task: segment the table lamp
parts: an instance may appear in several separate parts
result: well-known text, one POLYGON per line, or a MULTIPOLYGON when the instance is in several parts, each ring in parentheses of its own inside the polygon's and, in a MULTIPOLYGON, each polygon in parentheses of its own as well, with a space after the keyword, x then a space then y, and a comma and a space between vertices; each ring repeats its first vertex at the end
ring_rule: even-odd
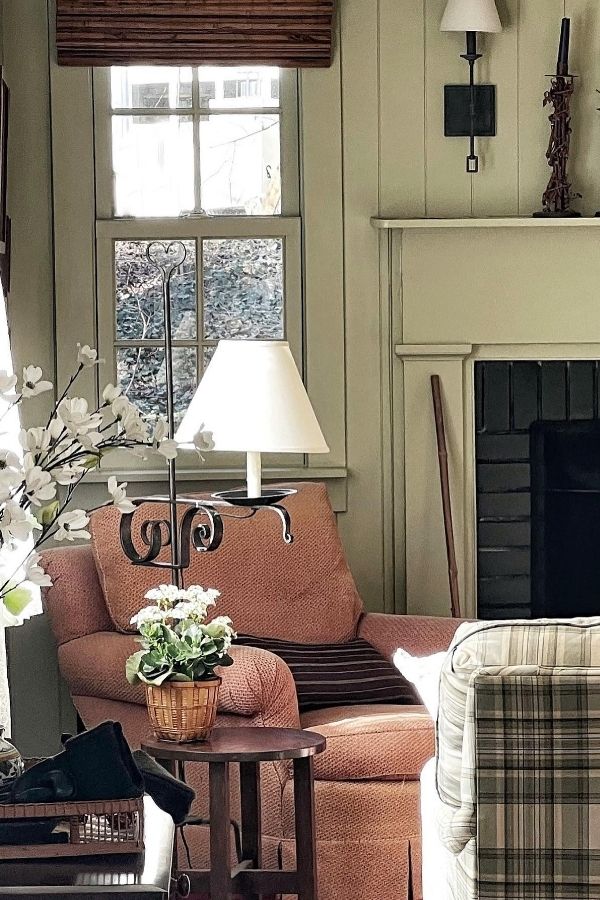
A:
POLYGON ((175 435, 175 439, 181 447, 196 446, 196 438, 208 432, 212 438, 211 450, 243 452, 247 454, 247 491, 225 491, 215 496, 238 503, 257 501, 265 503, 282 498, 279 491, 263 491, 261 481, 261 454, 266 452, 279 453, 325 453, 329 450, 314 412, 287 342, 276 340, 222 340, 218 345, 185 415, 175 435))

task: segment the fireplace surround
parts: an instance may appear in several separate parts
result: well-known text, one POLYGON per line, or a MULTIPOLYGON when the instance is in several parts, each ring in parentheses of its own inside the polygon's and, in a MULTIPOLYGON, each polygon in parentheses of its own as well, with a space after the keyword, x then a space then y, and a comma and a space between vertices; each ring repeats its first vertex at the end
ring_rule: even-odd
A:
MULTIPOLYGON (((373 222, 380 235, 381 274, 380 290, 382 365, 387 366, 386 347, 391 347, 389 391, 382 404, 389 404, 391 427, 382 434, 383 446, 389 448, 383 487, 394 499, 394 515, 383 538, 388 541, 395 575, 393 604, 399 612, 449 615, 448 577, 430 384, 431 374, 439 374, 442 384, 462 613, 470 617, 477 616, 480 574, 477 481, 476 379, 478 363, 553 364, 546 372, 550 380, 568 362, 575 381, 580 377, 579 362, 593 367, 600 357, 600 219, 550 221, 516 217, 512 219, 380 219, 373 222)), ((502 614, 530 614, 531 590, 527 584, 502 614)), ((589 418, 576 398, 569 415, 575 421, 589 418)), ((542 415, 554 422, 569 418, 559 411, 547 413, 545 408, 542 415)), ((488 600, 490 615, 499 611, 502 599, 488 600)), ((528 522, 520 523, 526 535, 528 522)))

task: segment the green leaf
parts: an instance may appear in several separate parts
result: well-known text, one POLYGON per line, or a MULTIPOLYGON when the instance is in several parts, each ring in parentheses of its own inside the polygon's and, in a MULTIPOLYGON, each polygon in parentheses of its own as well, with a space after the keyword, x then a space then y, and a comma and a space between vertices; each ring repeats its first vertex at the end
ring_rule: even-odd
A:
POLYGON ((46 527, 52 525, 56 518, 61 505, 57 499, 37 511, 37 519, 40 524, 46 527))
POLYGON ((125 668, 127 680, 131 684, 139 683, 139 673, 141 662, 146 653, 143 649, 133 654, 127 659, 125 668))
POLYGON ((19 586, 9 590, 4 594, 3 599, 4 604, 9 613, 17 617, 21 615, 34 598, 30 587, 23 586, 19 586))

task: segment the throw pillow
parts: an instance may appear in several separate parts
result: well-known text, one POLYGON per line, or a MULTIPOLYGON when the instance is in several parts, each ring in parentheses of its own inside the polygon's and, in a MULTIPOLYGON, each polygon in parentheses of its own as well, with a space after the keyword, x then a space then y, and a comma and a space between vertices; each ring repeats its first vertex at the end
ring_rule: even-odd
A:
POLYGON ((269 651, 280 657, 290 668, 296 687, 300 712, 330 707, 384 703, 390 704, 411 705, 420 704, 414 689, 389 661, 384 658, 364 639, 355 639, 346 643, 308 644, 244 635, 239 635, 235 643, 245 646, 252 646, 269 651))
POLYGON ((393 663, 404 677, 415 686, 417 692, 433 720, 436 721, 438 712, 440 680, 443 663, 447 652, 441 652, 425 657, 416 657, 401 648, 394 654, 393 663))
MULTIPOLYGON (((325 484, 307 483, 288 485, 297 488, 297 493, 286 499, 284 505, 289 511, 294 542, 290 545, 283 544, 281 522, 276 514, 262 509, 252 519, 240 508, 225 508, 223 544, 214 552, 192 552, 190 568, 185 572, 185 585, 197 584, 218 589, 222 594, 214 614, 225 613, 231 617, 238 631, 273 635, 284 640, 310 642, 350 640, 356 635, 362 604, 345 558, 325 484)), ((129 620, 147 603, 143 597, 150 588, 169 581, 169 571, 132 565, 121 548, 119 536, 120 513, 112 506, 94 512, 90 522, 91 542, 99 578, 110 617, 118 631, 136 632, 129 620)), ((133 535, 139 535, 140 524, 147 518, 168 519, 169 508, 165 506, 140 506, 134 518, 133 535)), ((169 548, 165 548, 158 560, 169 561, 169 548)))

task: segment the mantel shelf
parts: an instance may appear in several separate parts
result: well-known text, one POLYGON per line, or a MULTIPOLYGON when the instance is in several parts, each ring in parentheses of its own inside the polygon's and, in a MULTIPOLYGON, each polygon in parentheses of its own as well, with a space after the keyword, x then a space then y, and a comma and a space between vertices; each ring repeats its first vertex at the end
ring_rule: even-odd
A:
POLYGON ((549 228, 580 227, 600 227, 600 218, 592 217, 568 218, 546 218, 518 217, 496 217, 478 218, 474 217, 456 218, 388 218, 372 217, 371 222, 374 227, 381 230, 391 230, 457 228, 493 228, 544 227, 549 228))

